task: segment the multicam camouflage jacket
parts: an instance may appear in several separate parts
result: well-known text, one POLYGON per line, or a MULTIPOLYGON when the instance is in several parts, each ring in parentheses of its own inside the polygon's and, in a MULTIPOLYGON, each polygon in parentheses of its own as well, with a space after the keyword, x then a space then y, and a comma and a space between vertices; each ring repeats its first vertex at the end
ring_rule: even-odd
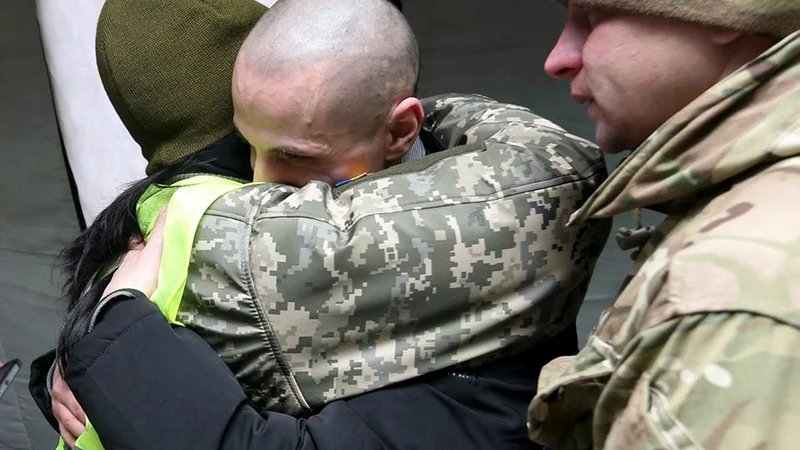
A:
POLYGON ((201 335, 233 370, 255 408, 306 416, 328 403, 446 368, 477 361, 522 345, 536 344, 574 323, 596 260, 610 230, 609 221, 593 221, 581 227, 565 227, 567 221, 607 176, 602 157, 595 145, 572 135, 526 109, 478 96, 451 95, 425 99, 426 127, 446 150, 357 180, 339 189, 315 181, 300 189, 272 184, 250 185, 219 198, 201 221, 178 320, 201 335))
POLYGON ((544 368, 539 384, 540 390, 529 409, 530 437, 555 449, 796 449, 800 438, 800 167, 800 31, 785 40, 702 95, 658 130, 618 168, 574 217, 575 224, 645 206, 655 207, 669 215, 643 250, 616 302, 603 316, 585 348, 576 357, 556 359, 544 368))

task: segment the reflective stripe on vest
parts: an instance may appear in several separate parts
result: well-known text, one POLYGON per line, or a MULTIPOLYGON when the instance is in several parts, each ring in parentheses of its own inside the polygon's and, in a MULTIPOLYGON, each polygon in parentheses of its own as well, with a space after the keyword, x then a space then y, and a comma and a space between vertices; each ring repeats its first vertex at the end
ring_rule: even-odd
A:
POLYGON ((155 224, 156 219, 163 206, 168 203, 169 207, 164 230, 164 244, 157 287, 150 300, 155 303, 171 324, 183 325, 176 319, 188 275, 188 269, 191 258, 195 235, 203 215, 213 202, 225 194, 244 185, 240 182, 213 176, 197 176, 171 184, 167 193, 163 188, 149 196, 147 190, 137 207, 137 216, 140 221, 140 226, 148 238, 155 224))

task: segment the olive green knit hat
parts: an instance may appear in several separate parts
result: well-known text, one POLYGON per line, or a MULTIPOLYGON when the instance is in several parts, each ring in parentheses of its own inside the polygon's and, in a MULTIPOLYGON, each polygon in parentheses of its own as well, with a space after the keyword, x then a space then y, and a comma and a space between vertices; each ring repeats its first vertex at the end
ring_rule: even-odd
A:
POLYGON ((609 10, 662 17, 757 34, 765 34, 780 38, 785 37, 800 29, 800 0, 557 0, 564 5, 568 3, 584 7, 595 7, 609 10))
POLYGON ((148 174, 210 145, 234 131, 232 120, 231 78, 235 59, 241 45, 254 25, 265 14, 266 8, 253 0, 107 0, 101 12, 97 28, 96 45, 98 67, 103 84, 113 106, 133 138, 141 147, 143 156, 148 160, 148 174))

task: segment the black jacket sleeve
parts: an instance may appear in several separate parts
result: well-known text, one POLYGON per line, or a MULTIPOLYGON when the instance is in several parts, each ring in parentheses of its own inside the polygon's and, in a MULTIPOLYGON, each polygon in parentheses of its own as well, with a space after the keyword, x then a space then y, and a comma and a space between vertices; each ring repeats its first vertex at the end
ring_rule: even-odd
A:
POLYGON ((281 414, 269 414, 263 417, 247 405, 244 394, 230 371, 207 344, 191 331, 178 327, 170 327, 157 308, 140 293, 131 297, 120 297, 108 304, 93 330, 74 349, 65 373, 65 379, 97 430, 106 449, 267 449, 382 448, 381 443, 369 434, 365 427, 344 404, 331 405, 336 420, 300 420, 281 414), (317 445, 313 439, 316 429, 334 428, 325 435, 352 436, 351 442, 342 442, 342 446, 317 445))
POLYGON ((50 375, 50 371, 55 362, 55 348, 32 361, 30 369, 31 373, 29 380, 29 391, 35 403, 53 429, 58 433, 59 429, 57 421, 53 414, 51 404, 52 400, 50 395, 48 379, 50 375))
POLYGON ((449 374, 430 376, 328 405, 319 413, 305 420, 278 413, 260 414, 247 404, 245 396, 231 372, 208 345, 189 329, 169 326, 155 306, 140 293, 111 301, 99 316, 94 329, 75 346, 66 370, 65 379, 97 430, 106 449, 237 450, 254 449, 372 449, 395 448, 433 449, 448 448, 471 449, 518 449, 537 448, 526 438, 525 419, 527 404, 534 395, 539 363, 523 357, 522 373, 511 373, 508 364, 500 364, 500 379, 484 372, 449 374))

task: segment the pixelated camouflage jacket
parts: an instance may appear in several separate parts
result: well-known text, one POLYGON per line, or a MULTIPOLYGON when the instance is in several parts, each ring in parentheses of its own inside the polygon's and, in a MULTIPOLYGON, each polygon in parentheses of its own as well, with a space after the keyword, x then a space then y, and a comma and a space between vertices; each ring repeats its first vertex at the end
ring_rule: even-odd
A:
POLYGON ((532 439, 559 449, 796 449, 800 438, 800 193, 800 38, 797 32, 702 95, 658 130, 618 168, 573 219, 577 225, 589 218, 606 217, 637 207, 655 207, 669 215, 645 247, 613 306, 603 314, 586 347, 575 357, 557 359, 546 366, 539 381, 540 392, 529 408, 529 427, 532 439))
POLYGON ((595 263, 610 230, 610 221, 593 221, 581 227, 565 227, 569 217, 607 177, 602 155, 592 143, 574 136, 528 110, 477 96, 447 95, 424 100, 426 124, 446 150, 355 181, 339 189, 315 181, 300 189, 274 184, 253 184, 219 198, 202 218, 178 320, 199 333, 232 369, 255 408, 304 416, 332 401, 353 396, 442 369, 491 357, 522 344, 532 345, 565 329, 575 320, 595 263))

